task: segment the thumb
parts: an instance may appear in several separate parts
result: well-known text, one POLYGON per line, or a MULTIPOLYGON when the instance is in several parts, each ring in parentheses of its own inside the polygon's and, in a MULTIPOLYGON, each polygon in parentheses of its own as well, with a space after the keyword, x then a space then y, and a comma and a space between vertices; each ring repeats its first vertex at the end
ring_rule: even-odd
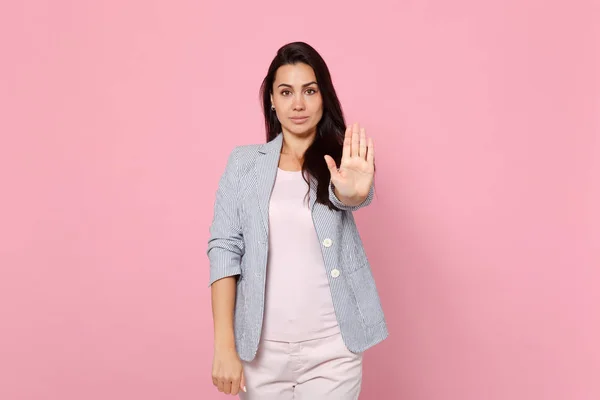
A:
POLYGON ((335 161, 331 156, 327 155, 324 156, 326 162, 332 178, 337 176, 338 172, 338 170, 335 161))
POLYGON ((242 369, 242 373, 240 383, 240 389, 245 392, 247 392, 246 387, 245 378, 243 370, 242 369))

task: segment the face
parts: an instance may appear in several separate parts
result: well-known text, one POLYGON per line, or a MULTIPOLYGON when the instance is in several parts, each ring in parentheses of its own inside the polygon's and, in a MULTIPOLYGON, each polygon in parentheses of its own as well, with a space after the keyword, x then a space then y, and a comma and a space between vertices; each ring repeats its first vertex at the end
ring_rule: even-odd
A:
POLYGON ((316 127, 322 116, 323 112, 321 93, 313 70, 309 65, 301 63, 290 65, 283 65, 277 71, 272 89, 271 102, 275 107, 275 111, 282 126, 282 131, 296 135, 307 136, 316 133, 316 127))

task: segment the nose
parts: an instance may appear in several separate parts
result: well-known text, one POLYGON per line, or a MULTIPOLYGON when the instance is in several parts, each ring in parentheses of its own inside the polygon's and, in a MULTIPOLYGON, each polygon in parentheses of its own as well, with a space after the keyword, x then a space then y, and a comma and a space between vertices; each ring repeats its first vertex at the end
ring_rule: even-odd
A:
POLYGON ((304 104, 304 100, 301 94, 298 96, 294 96, 293 103, 293 109, 296 110, 303 110, 305 105, 304 104))

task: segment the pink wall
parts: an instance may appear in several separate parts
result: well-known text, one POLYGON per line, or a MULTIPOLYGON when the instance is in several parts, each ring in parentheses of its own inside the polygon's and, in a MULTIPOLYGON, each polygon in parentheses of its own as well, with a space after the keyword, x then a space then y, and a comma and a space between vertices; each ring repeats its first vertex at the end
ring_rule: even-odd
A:
POLYGON ((372 205, 356 214, 388 317, 391 337, 366 354, 363 399, 452 400, 597 400, 600 396, 600 13, 598 2, 499 1, 316 2, 118 1, 6 1, 0 8, 0 185, 0 400, 223 399, 211 384, 212 332, 206 247, 216 184, 232 146, 264 141, 258 102, 258 86, 276 49, 289 41, 306 40, 322 52, 330 67, 349 122, 360 121, 374 137, 378 152, 377 196, 372 205))

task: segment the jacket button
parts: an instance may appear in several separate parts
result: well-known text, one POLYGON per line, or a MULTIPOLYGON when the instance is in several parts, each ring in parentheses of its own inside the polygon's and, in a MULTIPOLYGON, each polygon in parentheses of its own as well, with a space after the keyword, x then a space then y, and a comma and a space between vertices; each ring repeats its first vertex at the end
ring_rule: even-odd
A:
POLYGON ((331 276, 334 278, 336 278, 340 275, 340 271, 337 269, 333 269, 331 272, 331 276))
POLYGON ((326 247, 330 247, 332 244, 332 240, 329 238, 327 238, 323 240, 323 245, 326 247))

